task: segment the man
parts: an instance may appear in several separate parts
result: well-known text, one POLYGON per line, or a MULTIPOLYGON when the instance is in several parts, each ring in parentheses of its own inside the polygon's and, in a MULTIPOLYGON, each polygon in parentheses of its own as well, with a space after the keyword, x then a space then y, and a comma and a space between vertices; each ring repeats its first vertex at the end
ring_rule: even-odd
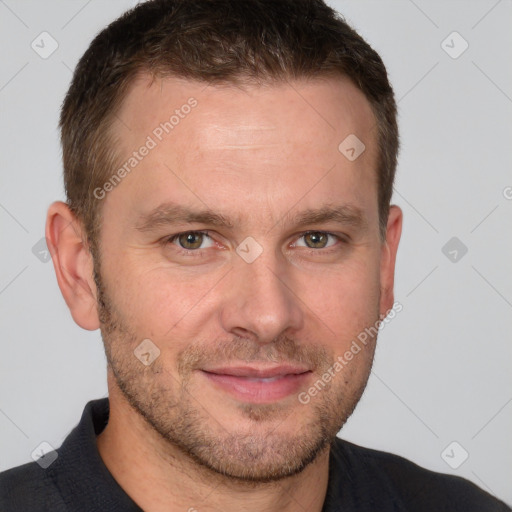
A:
POLYGON ((77 324, 86 329, 101 329, 107 357, 109 398, 88 403, 80 422, 44 470, 35 462, 1 474, 0 511, 227 511, 502 511, 510 508, 465 480, 427 471, 399 457, 359 447, 335 437, 361 397, 370 373, 379 323, 398 306, 393 297, 394 264, 402 226, 402 210, 390 204, 398 145, 395 103, 383 63, 375 52, 321 0, 157 0, 138 5, 99 34, 81 59, 63 105, 61 122, 67 203, 57 202, 49 208, 46 234, 61 291, 77 324))

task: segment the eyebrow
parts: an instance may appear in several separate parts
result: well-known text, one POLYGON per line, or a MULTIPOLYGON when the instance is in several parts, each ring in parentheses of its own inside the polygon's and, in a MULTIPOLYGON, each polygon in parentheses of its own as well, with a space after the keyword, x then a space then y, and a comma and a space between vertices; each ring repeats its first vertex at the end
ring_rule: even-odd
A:
POLYGON ((234 226, 233 222, 223 215, 207 209, 201 210, 195 210, 182 205, 178 205, 174 203, 164 203, 159 206, 147 214, 141 216, 136 226, 137 230, 142 232, 151 231, 163 226, 181 223, 194 223, 205 224, 233 229, 234 226))
MULTIPOLYGON (((136 225, 136 229, 142 232, 153 231, 163 226, 170 226, 176 224, 196 223, 231 229, 240 223, 240 216, 233 220, 221 214, 208 209, 198 210, 173 203, 163 203, 148 213, 140 216, 136 225)), ((304 210, 294 215, 290 211, 275 223, 271 230, 278 224, 290 224, 296 227, 333 222, 362 230, 368 225, 362 210, 354 205, 334 205, 330 204, 319 208, 312 208, 304 210)))
POLYGON ((327 205, 317 209, 309 209, 302 211, 294 216, 287 214, 281 222, 288 222, 299 227, 312 224, 322 224, 330 221, 360 229, 364 229, 367 224, 363 212, 360 208, 350 205, 327 205))

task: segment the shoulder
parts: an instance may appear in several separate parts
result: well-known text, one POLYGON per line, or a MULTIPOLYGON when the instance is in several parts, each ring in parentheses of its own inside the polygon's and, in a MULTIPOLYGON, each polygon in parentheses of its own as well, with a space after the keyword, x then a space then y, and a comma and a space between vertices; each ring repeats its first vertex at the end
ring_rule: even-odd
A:
POLYGON ((340 458, 343 464, 347 464, 367 478, 374 478, 379 484, 383 493, 390 493, 404 505, 406 510, 446 512, 506 512, 512 509, 474 484, 460 477, 436 472, 426 469, 400 456, 359 446, 337 438, 333 446, 334 455, 340 458))
POLYGON ((0 510, 3 512, 36 512, 48 510, 59 512, 66 509, 61 499, 57 488, 51 476, 51 472, 42 468, 35 461, 8 470, 0 473, 0 510))

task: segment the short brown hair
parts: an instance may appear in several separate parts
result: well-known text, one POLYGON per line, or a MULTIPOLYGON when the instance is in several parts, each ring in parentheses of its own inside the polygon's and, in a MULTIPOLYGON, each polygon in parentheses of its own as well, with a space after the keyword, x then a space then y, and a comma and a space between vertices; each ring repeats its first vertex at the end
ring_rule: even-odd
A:
POLYGON ((377 171, 380 232, 385 234, 398 153, 398 134, 394 96, 381 58, 336 12, 321 0, 150 0, 131 9, 98 34, 78 63, 62 108, 60 121, 65 187, 68 205, 83 224, 89 243, 95 245, 100 224, 100 204, 93 191, 112 175, 118 156, 110 128, 130 85, 138 74, 148 73, 154 77, 173 76, 212 84, 268 81, 337 76, 346 76, 363 92, 372 107, 377 123, 378 156, 377 171))

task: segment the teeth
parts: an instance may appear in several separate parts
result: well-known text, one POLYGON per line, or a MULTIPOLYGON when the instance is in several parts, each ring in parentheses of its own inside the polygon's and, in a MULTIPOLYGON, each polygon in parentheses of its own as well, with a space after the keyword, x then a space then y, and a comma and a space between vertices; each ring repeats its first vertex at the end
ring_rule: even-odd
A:
POLYGON ((246 380, 254 382, 272 382, 277 380, 281 378, 281 376, 274 376, 276 377, 262 378, 250 377, 246 377, 246 380))

